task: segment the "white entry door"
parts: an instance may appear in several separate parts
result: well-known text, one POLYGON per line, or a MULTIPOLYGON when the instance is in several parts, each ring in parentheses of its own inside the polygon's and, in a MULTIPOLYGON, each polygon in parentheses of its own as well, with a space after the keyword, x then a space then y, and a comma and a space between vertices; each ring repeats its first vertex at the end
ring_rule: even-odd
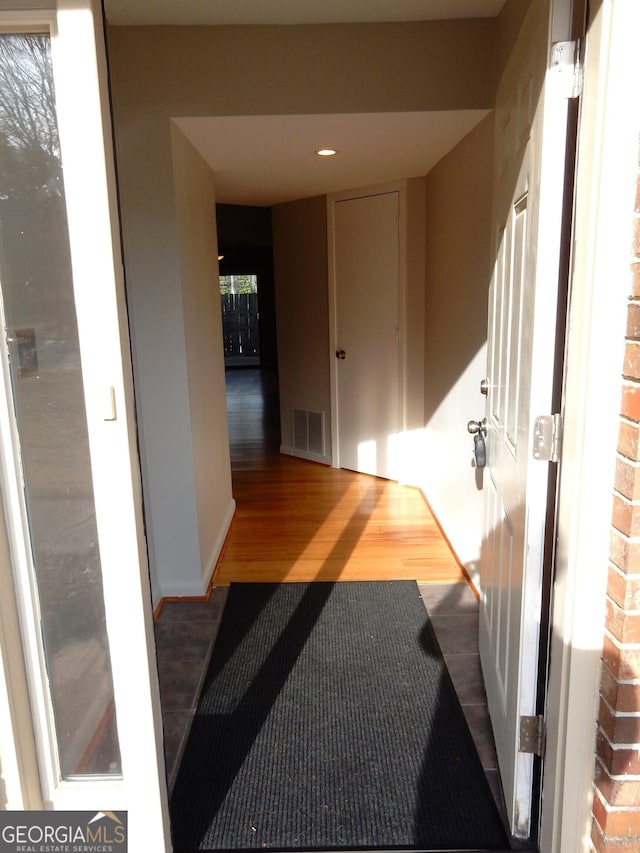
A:
POLYGON ((554 27, 551 0, 533 0, 497 94, 495 132, 494 272, 490 290, 488 335, 487 466, 484 479, 486 524, 481 576, 480 652, 511 832, 518 837, 530 836, 534 755, 520 750, 520 720, 536 715, 538 663, 543 557, 550 463, 534 458, 534 422, 537 416, 550 415, 555 364, 555 344, 568 99, 564 90, 564 71, 550 67, 550 35, 554 27))
POLYGON ((363 473, 394 479, 398 476, 394 455, 395 441, 399 428, 399 329, 398 325, 399 247, 399 192, 388 192, 334 202, 335 340, 338 466, 363 473))

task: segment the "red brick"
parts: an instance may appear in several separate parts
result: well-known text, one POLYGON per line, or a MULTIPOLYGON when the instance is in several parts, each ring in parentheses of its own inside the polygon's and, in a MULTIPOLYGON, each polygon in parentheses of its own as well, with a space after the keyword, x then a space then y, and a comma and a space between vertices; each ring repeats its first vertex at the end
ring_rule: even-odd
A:
MULTIPOLYGON (((597 734, 597 754, 607 771, 612 776, 635 775, 640 775, 640 755, 638 749, 630 748, 620 748, 614 749, 600 729, 597 734)), ((607 832, 607 827, 599 821, 603 829, 607 832)))
POLYGON ((599 716, 598 720, 599 726, 613 745, 622 744, 640 744, 640 713, 636 716, 621 715, 612 710, 605 701, 601 699, 599 716))
POLYGON ((635 217, 633 221, 632 234, 632 251, 636 256, 640 256, 640 218, 635 217))
POLYGON ((596 853, 637 853, 640 848, 640 838, 615 839, 604 836, 601 829, 594 819, 592 826, 591 842, 596 853))
POLYGON ((605 803, 596 790, 594 798, 593 814, 606 839, 640 838, 640 808, 628 807, 610 807, 605 803))
POLYGON ((594 792, 593 807, 592 809, 593 815, 598 824, 604 832, 606 829, 606 804, 596 789, 594 792))
POLYGON ((631 837, 635 838, 640 837, 640 809, 625 809, 618 810, 616 809, 606 810, 605 824, 603 827, 599 818, 598 822, 602 827, 607 836, 619 837, 631 837))
POLYGON ((640 573, 640 540, 636 539, 631 539, 612 527, 610 534, 610 551, 609 553, 610 561, 628 574, 633 574, 640 573))
POLYGON ((640 338, 640 304, 631 301, 628 308, 626 332, 626 337, 632 340, 640 338))
POLYGON ((628 560, 628 538, 619 533, 614 528, 610 532, 609 557, 611 562, 621 570, 626 572, 628 560))
POLYGON ((601 675, 601 691, 602 695, 607 701, 611 707, 623 712, 631 712, 640 711, 640 684, 632 684, 619 679, 615 675, 609 667, 605 664, 602 668, 601 675))
POLYGON ((621 421, 619 426, 618 445, 618 452, 630 460, 635 461, 640 461, 640 425, 631 422, 621 421))
POLYGON ((640 679, 640 647, 631 647, 617 644, 608 633, 605 636, 603 646, 603 660, 616 677, 622 681, 636 679, 640 679))
POLYGON ((624 534, 631 537, 640 536, 640 503, 633 503, 626 500, 619 495, 615 494, 613 500, 612 524, 617 529, 624 534))
POLYGON ((631 501, 640 500, 640 470, 637 466, 622 458, 616 459, 615 484, 615 490, 631 501))
POLYGON ((627 342, 625 348, 623 367, 623 376, 633 379, 640 379, 640 342, 627 342))
POLYGON ((605 602, 605 625, 607 629, 619 642, 623 642, 621 636, 623 628, 624 616, 624 611, 615 604, 608 595, 605 602))
POLYGON ((607 803, 613 806, 640 806, 640 780, 632 779, 613 779, 607 772, 600 760, 596 760, 595 779, 596 787, 600 794, 607 803))
POLYGON ((640 643, 640 614, 636 613, 630 613, 619 608, 615 605, 612 605, 614 610, 622 614, 621 631, 621 635, 614 635, 622 642, 636 644, 640 643))
POLYGON ((633 504, 627 501, 618 495, 614 495, 612 517, 612 525, 622 533, 628 536, 632 535, 631 530, 633 504))
POLYGON ((627 579, 625 575, 619 568, 610 562, 608 567, 607 588, 607 593, 619 606, 623 607, 627 605, 627 579))
POLYGON ((631 268, 631 290, 630 294, 631 298, 636 298, 640 297, 640 263, 632 263, 631 268))
POLYGON ((618 606, 608 595, 605 602, 605 624, 610 633, 622 644, 636 644, 640 643, 640 614, 636 613, 630 612, 618 606))
POLYGON ((610 563, 608 571, 607 593, 616 604, 623 609, 632 610, 640 610, 640 575, 636 576, 627 576, 621 569, 610 563))
POLYGON ((640 385, 634 382, 624 381, 622 388, 621 406, 620 410, 622 415, 636 422, 640 422, 640 385))

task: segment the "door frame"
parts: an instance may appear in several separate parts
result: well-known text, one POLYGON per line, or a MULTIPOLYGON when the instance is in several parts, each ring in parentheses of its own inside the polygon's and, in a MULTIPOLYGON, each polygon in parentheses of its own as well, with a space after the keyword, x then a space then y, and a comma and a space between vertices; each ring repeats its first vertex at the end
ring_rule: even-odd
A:
MULTIPOLYGON (((7 405, 2 404, 2 468, 4 516, 0 525, 0 587, 8 596, 2 595, 2 623, 0 630, 0 746, 8 807, 14 809, 128 810, 130 849, 147 848, 171 850, 159 690, 155 663, 152 610, 143 521, 139 462, 135 429, 134 400, 109 107, 107 66, 101 4, 96 0, 52 0, 44 11, 28 0, 0 0, 0 26, 8 31, 50 31, 60 141, 64 163, 67 211, 89 436, 102 564, 105 607, 123 773, 121 779, 89 778, 58 782, 48 759, 47 709, 39 679, 37 655, 30 638, 38 623, 25 586, 14 590, 13 574, 24 574, 25 539, 15 469, 16 465, 7 405), (77 132, 77 116, 82 115, 82 132, 77 132)), ((2 379, 6 382, 6 359, 2 379)))
POLYGON ((640 8, 635 0, 602 0, 589 23, 586 41, 585 79, 578 138, 578 160, 574 217, 574 253, 571 272, 563 402, 564 430, 558 506, 554 587, 550 631, 550 660, 547 703, 547 745, 543 776, 540 847, 550 853, 578 853, 589 849, 601 659, 604 627, 604 609, 619 412, 626 314, 628 302, 630 228, 637 172, 637 128, 625 97, 633 67, 639 69, 634 37, 640 27, 640 8))
POLYGON ((407 180, 393 182, 334 193, 327 196, 327 238, 328 262, 330 395, 331 405, 331 466, 340 468, 338 427, 339 423, 338 398, 338 366, 335 354, 337 346, 337 289, 335 259, 335 204, 338 202, 397 192, 398 196, 398 357, 398 424, 400 433, 406 432, 407 392, 406 384, 407 370, 407 180))

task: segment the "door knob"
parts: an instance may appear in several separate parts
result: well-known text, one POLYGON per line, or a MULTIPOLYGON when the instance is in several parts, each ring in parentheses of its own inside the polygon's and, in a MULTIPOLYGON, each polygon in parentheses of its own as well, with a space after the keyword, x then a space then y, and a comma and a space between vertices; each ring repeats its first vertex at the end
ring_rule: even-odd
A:
POLYGON ((486 435, 486 420, 484 419, 480 421, 470 420, 467 425, 467 429, 469 433, 474 435, 479 434, 483 436, 486 435))
POLYGON ((336 357, 341 360, 343 360, 346 358, 346 354, 345 350, 341 349, 337 349, 339 350, 336 350, 336 357))

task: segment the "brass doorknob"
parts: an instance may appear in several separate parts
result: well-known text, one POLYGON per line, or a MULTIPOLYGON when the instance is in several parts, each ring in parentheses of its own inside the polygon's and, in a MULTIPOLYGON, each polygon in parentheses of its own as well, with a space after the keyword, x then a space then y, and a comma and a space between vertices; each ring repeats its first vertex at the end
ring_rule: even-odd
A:
POLYGON ((468 432, 474 435, 477 434, 486 435, 486 420, 477 420, 479 421, 471 420, 468 422, 467 427, 468 432))

